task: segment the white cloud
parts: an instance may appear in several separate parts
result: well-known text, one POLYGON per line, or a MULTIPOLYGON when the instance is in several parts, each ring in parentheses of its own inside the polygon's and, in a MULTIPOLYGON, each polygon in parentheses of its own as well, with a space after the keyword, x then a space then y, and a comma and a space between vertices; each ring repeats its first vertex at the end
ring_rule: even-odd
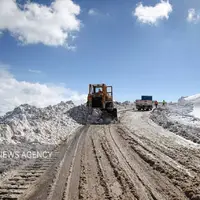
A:
POLYGON ((55 85, 50 85, 37 83, 33 83, 24 81, 20 81, 16 80, 12 74, 6 69, 8 67, 0 67, 0 115, 2 115, 20 105, 26 103, 37 106, 38 107, 43 107, 54 104, 58 103, 61 101, 65 101, 70 100, 74 101, 74 103, 78 104, 87 102, 86 101, 86 95, 84 94, 80 94, 77 92, 65 87, 62 85, 57 86, 55 85))
POLYGON ((101 12, 98 10, 94 8, 91 8, 90 10, 89 8, 88 15, 93 16, 104 17, 108 17, 111 15, 109 13, 105 13, 101 12))
POLYGON ((188 10, 188 12, 187 21, 190 22, 196 23, 200 21, 200 14, 196 13, 196 10, 192 8, 188 10))
POLYGON ((98 11, 95 9, 89 9, 88 14, 89 15, 93 16, 98 15, 98 11))
POLYGON ((138 4, 135 10, 132 14, 137 17, 138 21, 142 23, 145 23, 155 25, 157 24, 159 20, 166 19, 170 18, 169 17, 169 14, 173 11, 172 6, 169 2, 170 1, 165 1, 161 0, 161 2, 156 4, 153 8, 153 6, 143 6, 143 4, 141 3, 138 4))
POLYGON ((32 73, 40 74, 41 72, 42 71, 38 70, 29 69, 28 71, 32 73))
POLYGON ((0 31, 9 31, 13 37, 14 37, 18 40, 23 44, 35 44, 42 43, 46 45, 59 46, 69 46, 70 36, 75 32, 80 30, 81 22, 76 18, 80 13, 80 7, 71 0, 57 0, 53 1, 49 7, 41 4, 35 3, 28 1, 24 5, 20 5, 14 0, 0 0, 0 31))

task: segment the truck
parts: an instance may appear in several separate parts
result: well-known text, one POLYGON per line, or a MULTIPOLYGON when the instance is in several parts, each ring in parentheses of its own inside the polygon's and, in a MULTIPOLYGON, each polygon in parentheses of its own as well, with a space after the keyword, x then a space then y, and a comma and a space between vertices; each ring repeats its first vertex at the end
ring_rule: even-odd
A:
POLYGON ((151 96, 141 96, 141 100, 137 100, 135 101, 136 107, 136 109, 140 111, 141 110, 146 111, 144 110, 148 111, 153 109, 153 97, 151 96))

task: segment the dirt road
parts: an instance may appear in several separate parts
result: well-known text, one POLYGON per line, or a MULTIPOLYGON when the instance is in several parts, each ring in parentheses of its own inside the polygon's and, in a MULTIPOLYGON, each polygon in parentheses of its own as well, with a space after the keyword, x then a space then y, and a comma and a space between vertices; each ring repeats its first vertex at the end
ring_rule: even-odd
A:
POLYGON ((40 160, 33 166, 28 166, 11 177, 0 186, 0 199, 41 200, 76 200, 80 199, 97 200, 109 199, 140 200, 186 200, 184 199, 196 200, 200 199, 200 153, 199 146, 192 143, 163 129, 152 122, 148 117, 149 113, 126 111, 121 115, 121 121, 119 124, 103 125, 88 125, 81 128, 64 143, 60 148, 56 150, 52 158, 48 160, 40 160))

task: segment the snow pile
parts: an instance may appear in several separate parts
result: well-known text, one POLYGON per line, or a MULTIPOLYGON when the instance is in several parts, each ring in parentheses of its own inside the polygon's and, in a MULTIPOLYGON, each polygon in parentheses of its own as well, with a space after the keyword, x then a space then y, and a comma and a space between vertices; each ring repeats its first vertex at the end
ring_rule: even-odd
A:
MULTIPOLYGON (((0 117, 0 144, 5 144, 9 143, 16 144, 22 143, 31 144, 50 144, 54 145, 59 143, 66 138, 66 136, 82 124, 82 125, 90 123, 95 124, 104 123, 102 119, 102 113, 100 109, 95 109, 90 113, 88 108, 85 104, 76 107, 72 101, 62 102, 56 105, 43 108, 36 108, 35 106, 31 106, 27 104, 22 105, 16 108, 12 112, 8 112, 5 116, 0 117)), ((129 102, 120 103, 118 102, 114 104, 118 110, 123 110, 133 105, 129 102)))
POLYGON ((112 118, 111 120, 108 115, 108 118, 110 119, 106 120, 105 118, 105 114, 99 109, 89 109, 86 105, 82 105, 80 106, 74 107, 68 111, 70 117, 71 117, 78 123, 83 125, 88 124, 107 124, 112 122, 112 118))
MULTIPOLYGON (((70 117, 71 117, 78 123, 83 125, 88 124, 108 124, 113 122, 114 123, 116 121, 111 120, 109 115, 109 113, 107 117, 105 115, 100 109, 95 109, 89 110, 85 103, 84 105, 82 105, 74 107, 68 111, 70 117), (107 119, 105 119, 106 117, 107 119)), ((123 102, 123 103, 115 101, 114 104, 114 106, 119 112, 120 110, 133 109, 135 104, 128 101, 123 102)), ((118 115, 119 117, 119 113, 118 111, 118 115)))
POLYGON ((186 97, 185 98, 186 101, 199 102, 200 100, 200 94, 195 94, 197 95, 194 95, 186 97))
POLYGON ((200 94, 196 94, 196 95, 189 96, 182 99, 186 102, 189 103, 191 103, 193 106, 193 110, 190 114, 194 115, 196 117, 200 118, 200 94))
POLYGON ((87 122, 89 124, 103 124, 104 122, 102 112, 100 109, 93 109, 91 113, 91 114, 88 115, 87 122))
POLYGON ((84 104, 85 105, 81 105, 79 106, 73 107, 70 109, 69 109, 68 113, 70 117, 78 123, 80 124, 84 124, 82 125, 86 124, 88 116, 88 111, 89 113, 88 107, 84 104))
POLYGON ((200 119, 194 117, 188 114, 192 109, 191 105, 181 104, 172 104, 165 107, 159 107, 158 109, 154 109, 151 113, 151 114, 150 118, 156 123, 163 127, 163 128, 167 129, 172 132, 196 143, 200 144, 200 119))
POLYGON ((0 143, 10 143, 14 144, 21 143, 26 143, 31 144, 29 143, 50 144, 57 144, 61 141, 65 139, 67 135, 77 128, 80 125, 76 122, 69 116, 68 111, 75 106, 71 100, 67 102, 62 102, 58 104, 53 106, 49 106, 45 108, 37 108, 33 106, 26 104, 20 106, 16 108, 11 112, 9 112, 4 116, 0 118, 0 143))

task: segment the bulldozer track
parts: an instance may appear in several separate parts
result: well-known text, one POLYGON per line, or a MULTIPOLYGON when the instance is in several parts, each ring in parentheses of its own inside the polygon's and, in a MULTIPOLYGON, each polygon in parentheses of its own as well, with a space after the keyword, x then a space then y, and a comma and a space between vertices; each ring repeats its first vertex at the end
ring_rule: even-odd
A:
POLYGON ((54 156, 50 159, 42 160, 36 160, 36 161, 33 165, 29 165, 25 167, 25 168, 18 171, 15 175, 4 182, 0 187, 0 199, 4 200, 5 199, 10 200, 14 200, 19 199, 19 197, 27 191, 32 184, 36 184, 36 183, 44 173, 52 164, 55 160, 56 158, 56 154, 59 152, 54 152, 54 156))

